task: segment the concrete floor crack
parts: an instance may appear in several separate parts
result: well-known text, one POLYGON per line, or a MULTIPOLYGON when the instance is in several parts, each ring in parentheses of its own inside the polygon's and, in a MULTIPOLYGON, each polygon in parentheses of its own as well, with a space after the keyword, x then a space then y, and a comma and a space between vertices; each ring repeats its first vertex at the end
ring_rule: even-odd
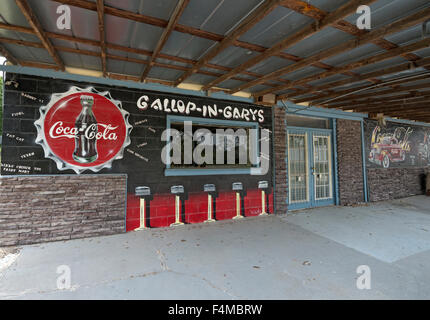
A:
POLYGON ((219 287, 206 278, 202 276, 195 274, 189 274, 172 270, 170 270, 168 271, 179 275, 188 276, 190 276, 197 279, 201 280, 205 282, 211 287, 224 293, 231 297, 233 299, 241 299, 241 297, 233 294, 234 293, 229 292, 226 288, 223 288, 219 287))

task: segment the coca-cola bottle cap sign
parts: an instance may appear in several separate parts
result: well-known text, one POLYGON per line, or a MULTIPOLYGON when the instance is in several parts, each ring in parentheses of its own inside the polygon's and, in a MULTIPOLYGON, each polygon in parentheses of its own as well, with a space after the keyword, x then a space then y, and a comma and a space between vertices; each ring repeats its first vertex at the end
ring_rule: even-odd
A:
POLYGON ((82 89, 77 87, 72 87, 68 92, 59 94, 53 94, 49 104, 40 108, 41 117, 35 122, 38 133, 36 141, 44 148, 45 156, 56 161, 59 170, 73 169, 77 174, 87 170, 96 172, 104 168, 110 168, 114 160, 122 158, 124 149, 130 142, 129 133, 132 127, 128 122, 129 113, 122 109, 119 101, 113 100, 108 92, 98 92, 93 88, 82 89))

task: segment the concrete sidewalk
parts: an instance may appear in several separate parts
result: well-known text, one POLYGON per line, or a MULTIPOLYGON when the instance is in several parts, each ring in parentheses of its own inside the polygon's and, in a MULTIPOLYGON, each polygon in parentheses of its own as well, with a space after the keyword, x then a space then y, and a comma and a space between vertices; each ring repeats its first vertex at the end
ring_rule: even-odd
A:
POLYGON ((212 224, 190 225, 173 228, 144 230, 113 236, 27 246, 19 248, 19 252, 6 255, 0 261, 0 299, 430 299, 430 198, 420 196, 406 199, 363 206, 349 207, 331 207, 300 211, 289 215, 249 218, 239 221, 225 221, 212 224), (357 275, 356 270, 359 265, 368 265, 371 270, 371 290, 358 290, 356 284, 357 275), (71 289, 57 290, 57 267, 67 265, 71 271, 71 289))

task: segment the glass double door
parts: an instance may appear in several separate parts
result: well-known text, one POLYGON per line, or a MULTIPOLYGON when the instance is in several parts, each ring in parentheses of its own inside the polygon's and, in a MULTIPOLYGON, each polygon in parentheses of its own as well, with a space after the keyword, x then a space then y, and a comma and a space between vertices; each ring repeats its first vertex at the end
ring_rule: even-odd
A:
POLYGON ((328 205, 334 204, 333 187, 332 135, 331 130, 301 129, 288 129, 288 156, 287 160, 288 164, 288 199, 289 209, 297 209, 328 205))

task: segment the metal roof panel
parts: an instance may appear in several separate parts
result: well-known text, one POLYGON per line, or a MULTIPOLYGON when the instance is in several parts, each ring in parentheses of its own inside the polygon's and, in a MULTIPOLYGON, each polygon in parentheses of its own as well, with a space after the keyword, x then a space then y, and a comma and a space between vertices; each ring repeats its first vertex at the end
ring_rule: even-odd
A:
POLYGON ((338 45, 344 42, 356 38, 351 35, 336 29, 332 27, 327 27, 319 32, 303 40, 291 47, 283 51, 291 54, 305 58, 338 45))
POLYGON ((229 47, 223 51, 213 59, 210 61, 212 64, 216 64, 221 65, 227 67, 234 68, 240 65, 245 61, 250 59, 260 54, 259 53, 242 48, 236 47, 229 47))
POLYGON ((258 4, 264 2, 261 0, 234 0, 206 1, 204 6, 202 6, 202 1, 194 0, 189 3, 180 20, 180 23, 184 23, 206 31, 224 35, 241 22, 258 4))
POLYGON ((271 47, 277 42, 293 34, 305 26, 313 21, 312 19, 281 6, 279 6, 239 38, 242 41, 257 44, 266 47, 271 47))
POLYGON ((167 54, 184 58, 190 59, 197 60, 212 46, 216 44, 214 41, 197 37, 187 34, 173 31, 166 43, 161 52, 167 54))
MULTIPOLYGON (((427 0, 380 0, 373 3, 369 6, 371 10, 371 23, 372 31, 380 27, 388 24, 419 11, 425 8, 430 6, 430 2, 427 0)), ((346 20, 352 24, 356 24, 358 17, 362 14, 357 14, 355 13, 344 20, 346 20)))

